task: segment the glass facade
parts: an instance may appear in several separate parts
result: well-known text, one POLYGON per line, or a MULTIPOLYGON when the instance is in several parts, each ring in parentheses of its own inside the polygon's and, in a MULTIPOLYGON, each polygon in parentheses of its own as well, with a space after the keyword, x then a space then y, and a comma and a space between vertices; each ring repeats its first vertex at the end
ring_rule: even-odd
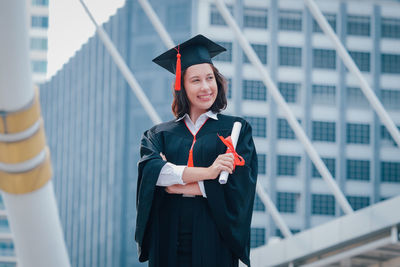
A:
POLYGON ((312 87, 312 100, 313 104, 326 105, 335 105, 336 103, 336 86, 334 85, 325 85, 313 84, 312 87))
POLYGON ((325 49, 313 49, 313 68, 328 69, 336 69, 336 52, 335 50, 325 49))
POLYGON ((370 36, 371 28, 370 17, 366 16, 350 15, 347 18, 347 34, 349 35, 366 36, 370 36))
POLYGON ((366 196, 347 196, 347 200, 348 200, 351 206, 355 211, 366 207, 370 205, 370 198, 366 196))
MULTIPOLYGON (((267 45, 261 44, 251 44, 251 45, 259 59, 260 59, 261 63, 265 65, 267 64, 267 45)), ((245 53, 243 51, 243 59, 244 63, 250 63, 250 62, 245 53)))
POLYGON ((335 215, 335 200, 333 195, 319 194, 312 194, 312 204, 311 209, 312 209, 311 213, 314 215, 328 215, 332 216, 335 215))
POLYGON ((298 101, 298 95, 301 84, 299 83, 279 82, 278 84, 278 88, 287 103, 297 103, 298 101))
POLYGON ((381 37, 383 38, 387 38, 400 39, 400 19, 396 18, 382 18, 381 31, 381 37))
MULTIPOLYGON (((336 162, 335 158, 322 158, 322 160, 325 164, 331 174, 333 178, 335 178, 336 172, 335 173, 336 167, 336 162)), ((312 177, 315 178, 322 178, 318 170, 312 162, 311 161, 312 167, 312 177)))
POLYGON ((32 16, 31 19, 31 26, 35 28, 48 28, 48 17, 46 16, 32 16))
POLYGON ((279 212, 286 213, 296 213, 296 211, 297 201, 300 195, 299 193, 287 192, 277 192, 277 210, 278 208, 279 212))
POLYGON ((346 162, 347 180, 352 180, 369 181, 370 179, 370 161, 368 160, 364 160, 348 159, 346 162))
POLYGON ((293 10, 279 10, 279 30, 292 31, 302 31, 302 13, 301 11, 293 10))
POLYGON ((248 100, 266 101, 267 97, 267 91, 265 86, 263 82, 262 81, 254 80, 243 80, 243 99, 248 100))
POLYGON ((252 28, 267 29, 268 22, 268 18, 267 16, 268 12, 267 9, 263 8, 245 7, 244 10, 244 19, 243 21, 244 27, 248 28, 252 28))
POLYGON ((279 155, 277 157, 278 166, 277 171, 277 175, 280 176, 296 176, 298 173, 298 167, 301 160, 301 157, 299 156, 279 155))
POLYGON ((301 67, 302 63, 302 49, 297 47, 279 47, 279 65, 282 66, 290 66, 301 67))
MULTIPOLYGON (((323 14, 324 16, 327 20, 329 24, 336 33, 336 15, 334 14, 326 13, 328 14, 323 14)), ((313 19, 313 32, 316 33, 322 33, 322 29, 319 26, 317 22, 313 19)))
POLYGON ((260 246, 265 244, 265 228, 253 228, 252 226, 250 233, 250 247, 253 248, 260 246))
POLYGON ((370 70, 370 54, 371 53, 367 52, 349 51, 350 56, 352 57, 355 63, 359 69, 360 71, 369 72, 370 70))
POLYGON ((394 54, 382 53, 381 56, 381 69, 382 73, 393 74, 399 74, 400 72, 400 55, 398 54, 394 54))
POLYGON ((336 123, 334 122, 314 121, 312 123, 312 140, 314 141, 335 142, 336 140, 336 123))
POLYGON ((257 153, 258 159, 258 174, 266 174, 266 165, 267 163, 266 158, 266 154, 261 153, 257 153))
POLYGON ((247 116, 243 117, 249 122, 252 127, 252 130, 253 136, 258 137, 264 137, 265 139, 266 135, 267 119, 264 117, 247 116))
POLYGON ((367 124, 363 124, 347 123, 346 130, 347 131, 346 140, 348 144, 369 144, 370 142, 370 126, 367 124))
POLYGON ((382 182, 389 182, 396 183, 400 183, 400 162, 392 162, 382 161, 381 164, 381 178, 382 182))

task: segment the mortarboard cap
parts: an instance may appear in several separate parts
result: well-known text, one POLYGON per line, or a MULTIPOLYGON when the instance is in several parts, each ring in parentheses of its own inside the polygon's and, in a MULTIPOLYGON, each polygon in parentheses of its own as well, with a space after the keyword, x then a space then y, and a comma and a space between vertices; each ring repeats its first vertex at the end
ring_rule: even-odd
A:
POLYGON ((159 56, 153 59, 153 63, 154 62, 172 73, 176 75, 175 86, 175 90, 180 90, 181 75, 181 71, 183 71, 189 67, 197 64, 208 63, 212 64, 211 58, 226 50, 225 48, 217 44, 204 36, 200 34, 188 40, 165 52, 159 56))

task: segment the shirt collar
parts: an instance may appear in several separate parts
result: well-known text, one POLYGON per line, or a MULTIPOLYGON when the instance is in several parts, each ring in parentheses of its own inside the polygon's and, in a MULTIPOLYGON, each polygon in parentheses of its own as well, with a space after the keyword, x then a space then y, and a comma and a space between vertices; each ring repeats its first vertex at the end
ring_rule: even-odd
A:
MULTIPOLYGON (((204 115, 209 116, 207 117, 211 118, 215 120, 219 120, 218 119, 217 115, 219 114, 214 112, 210 110, 208 111, 207 112, 202 114, 201 116, 204 115)), ((189 116, 186 112, 185 114, 177 119, 175 120, 178 121, 179 121, 185 118, 185 117, 189 117, 189 116)))

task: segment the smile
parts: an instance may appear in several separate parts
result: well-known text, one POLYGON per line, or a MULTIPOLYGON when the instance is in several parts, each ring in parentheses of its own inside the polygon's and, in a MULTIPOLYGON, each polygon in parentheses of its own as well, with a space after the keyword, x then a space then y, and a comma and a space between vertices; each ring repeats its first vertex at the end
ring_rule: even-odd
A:
POLYGON ((211 93, 212 94, 202 95, 201 95, 197 97, 201 100, 210 100, 212 98, 213 94, 211 93))

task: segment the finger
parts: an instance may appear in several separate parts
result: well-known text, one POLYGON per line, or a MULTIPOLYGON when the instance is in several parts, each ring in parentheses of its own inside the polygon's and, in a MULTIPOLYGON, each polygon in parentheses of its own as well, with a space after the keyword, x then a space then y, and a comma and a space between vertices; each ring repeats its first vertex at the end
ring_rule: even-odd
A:
POLYGON ((167 160, 164 154, 160 152, 160 155, 164 161, 168 161, 167 160))

